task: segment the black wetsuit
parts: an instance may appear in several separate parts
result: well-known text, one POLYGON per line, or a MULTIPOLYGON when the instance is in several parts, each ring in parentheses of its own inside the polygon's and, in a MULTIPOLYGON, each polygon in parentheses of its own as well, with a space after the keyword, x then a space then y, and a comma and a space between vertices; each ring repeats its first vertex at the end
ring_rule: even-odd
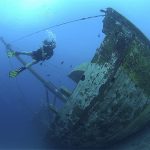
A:
POLYGON ((54 52, 53 53, 53 48, 50 46, 43 46, 43 47, 37 50, 38 51, 33 51, 32 53, 32 57, 34 60, 41 61, 47 60, 52 57, 54 52), (44 56, 43 54, 44 52, 44 56))

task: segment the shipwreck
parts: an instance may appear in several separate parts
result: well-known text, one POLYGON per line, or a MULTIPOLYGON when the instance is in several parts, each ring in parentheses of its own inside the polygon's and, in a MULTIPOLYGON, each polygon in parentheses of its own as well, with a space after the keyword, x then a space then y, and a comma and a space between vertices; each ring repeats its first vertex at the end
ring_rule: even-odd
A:
MULTIPOLYGON (((49 126, 46 138, 49 143, 56 143, 54 144, 61 147, 88 148, 92 148, 103 147, 107 145, 115 143, 136 132, 140 129, 147 123, 150 121, 150 81, 149 83, 150 75, 150 41, 139 29, 123 16, 113 9, 108 7, 106 10, 101 10, 104 15, 103 24, 103 28, 102 32, 106 35, 99 48, 98 47, 93 58, 89 63, 85 63, 75 68, 69 75, 70 78, 78 84, 72 93, 64 88, 59 89, 50 82, 46 81, 30 67, 29 70, 36 78, 42 82, 45 87, 57 97, 64 101, 64 106, 61 110, 57 110, 53 104, 49 104, 48 99, 48 92, 46 92, 47 96, 47 103, 49 108, 55 115, 53 122, 49 126)), ((17 58, 21 63, 26 64, 18 55, 17 58)), ((0 39, 6 47, 10 49, 3 39, 0 39)))
POLYGON ((123 16, 110 7, 103 11, 105 16, 103 20, 103 31, 105 37, 99 48, 98 47, 92 60, 87 64, 82 64, 70 73, 69 77, 77 83, 77 86, 73 92, 68 94, 68 99, 63 109, 58 112, 54 121, 50 127, 50 129, 47 134, 47 139, 52 142, 64 147, 87 148, 102 147, 116 142, 136 132, 150 120, 150 84, 149 80, 150 76, 150 41, 146 37, 139 29, 123 16))

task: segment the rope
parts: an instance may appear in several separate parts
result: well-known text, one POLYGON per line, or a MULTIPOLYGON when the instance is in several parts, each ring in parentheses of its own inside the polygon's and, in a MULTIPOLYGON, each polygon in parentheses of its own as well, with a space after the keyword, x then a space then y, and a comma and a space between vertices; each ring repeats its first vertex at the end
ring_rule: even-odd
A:
POLYGON ((95 15, 97 16, 92 16, 78 19, 66 22, 65 22, 51 26, 37 31, 35 32, 33 32, 24 36, 21 37, 11 42, 11 43, 19 41, 34 35, 47 30, 50 29, 54 28, 68 24, 76 22, 85 20, 90 19, 92 19, 104 16, 105 15, 95 15))

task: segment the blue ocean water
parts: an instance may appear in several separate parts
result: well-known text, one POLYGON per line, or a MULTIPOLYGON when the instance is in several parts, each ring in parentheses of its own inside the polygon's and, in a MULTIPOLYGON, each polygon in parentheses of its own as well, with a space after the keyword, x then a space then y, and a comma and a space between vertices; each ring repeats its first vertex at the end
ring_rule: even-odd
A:
MULTIPOLYGON (((0 35, 9 43, 10 43, 13 49, 19 51, 32 51, 38 49, 41 45, 43 40, 48 36, 47 30, 20 40, 15 40, 21 37, 48 27, 65 22, 82 18, 101 14, 99 10, 111 7, 115 9, 130 20, 150 39, 150 32, 149 28, 150 20, 149 0, 127 0, 125 1, 117 0, 50 0, 0 0, 0 16, 1 20, 0 27, 0 35)), ((45 89, 41 83, 28 71, 22 73, 15 79, 8 78, 8 72, 21 66, 21 64, 14 58, 8 59, 5 48, 1 42, 0 44, 0 88, 1 86, 0 95, 0 148, 7 147, 21 147, 40 146, 43 144, 40 136, 34 130, 32 119, 35 113, 39 111, 42 106, 46 103, 45 96, 45 89)), ((101 41, 103 40, 104 36, 102 32, 102 18, 91 19, 77 22, 50 29, 49 31, 53 33, 56 37, 57 46, 54 52, 54 56, 49 60, 44 62, 42 65, 38 64, 33 67, 44 79, 51 82, 58 87, 64 86, 71 90, 77 85, 67 78, 67 74, 76 66, 82 63, 90 61, 101 41)), ((63 105, 58 99, 55 105, 60 109, 63 105)), ((26 62, 32 61, 27 57, 23 57, 26 62)))

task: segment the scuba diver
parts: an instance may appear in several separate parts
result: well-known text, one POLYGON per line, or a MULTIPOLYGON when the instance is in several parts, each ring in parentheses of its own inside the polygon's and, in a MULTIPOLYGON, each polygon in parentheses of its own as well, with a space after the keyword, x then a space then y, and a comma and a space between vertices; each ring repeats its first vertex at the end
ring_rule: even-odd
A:
POLYGON ((43 46, 35 51, 29 52, 24 52, 12 51, 12 50, 7 52, 9 58, 10 57, 22 55, 26 55, 29 56, 33 59, 32 62, 28 63, 24 66, 17 69, 9 72, 9 77, 13 78, 15 77, 23 71, 32 66, 35 64, 36 64, 41 61, 44 61, 50 59, 53 55, 54 51, 52 51, 56 48, 56 44, 55 40, 49 40, 47 39, 43 41, 43 46))

